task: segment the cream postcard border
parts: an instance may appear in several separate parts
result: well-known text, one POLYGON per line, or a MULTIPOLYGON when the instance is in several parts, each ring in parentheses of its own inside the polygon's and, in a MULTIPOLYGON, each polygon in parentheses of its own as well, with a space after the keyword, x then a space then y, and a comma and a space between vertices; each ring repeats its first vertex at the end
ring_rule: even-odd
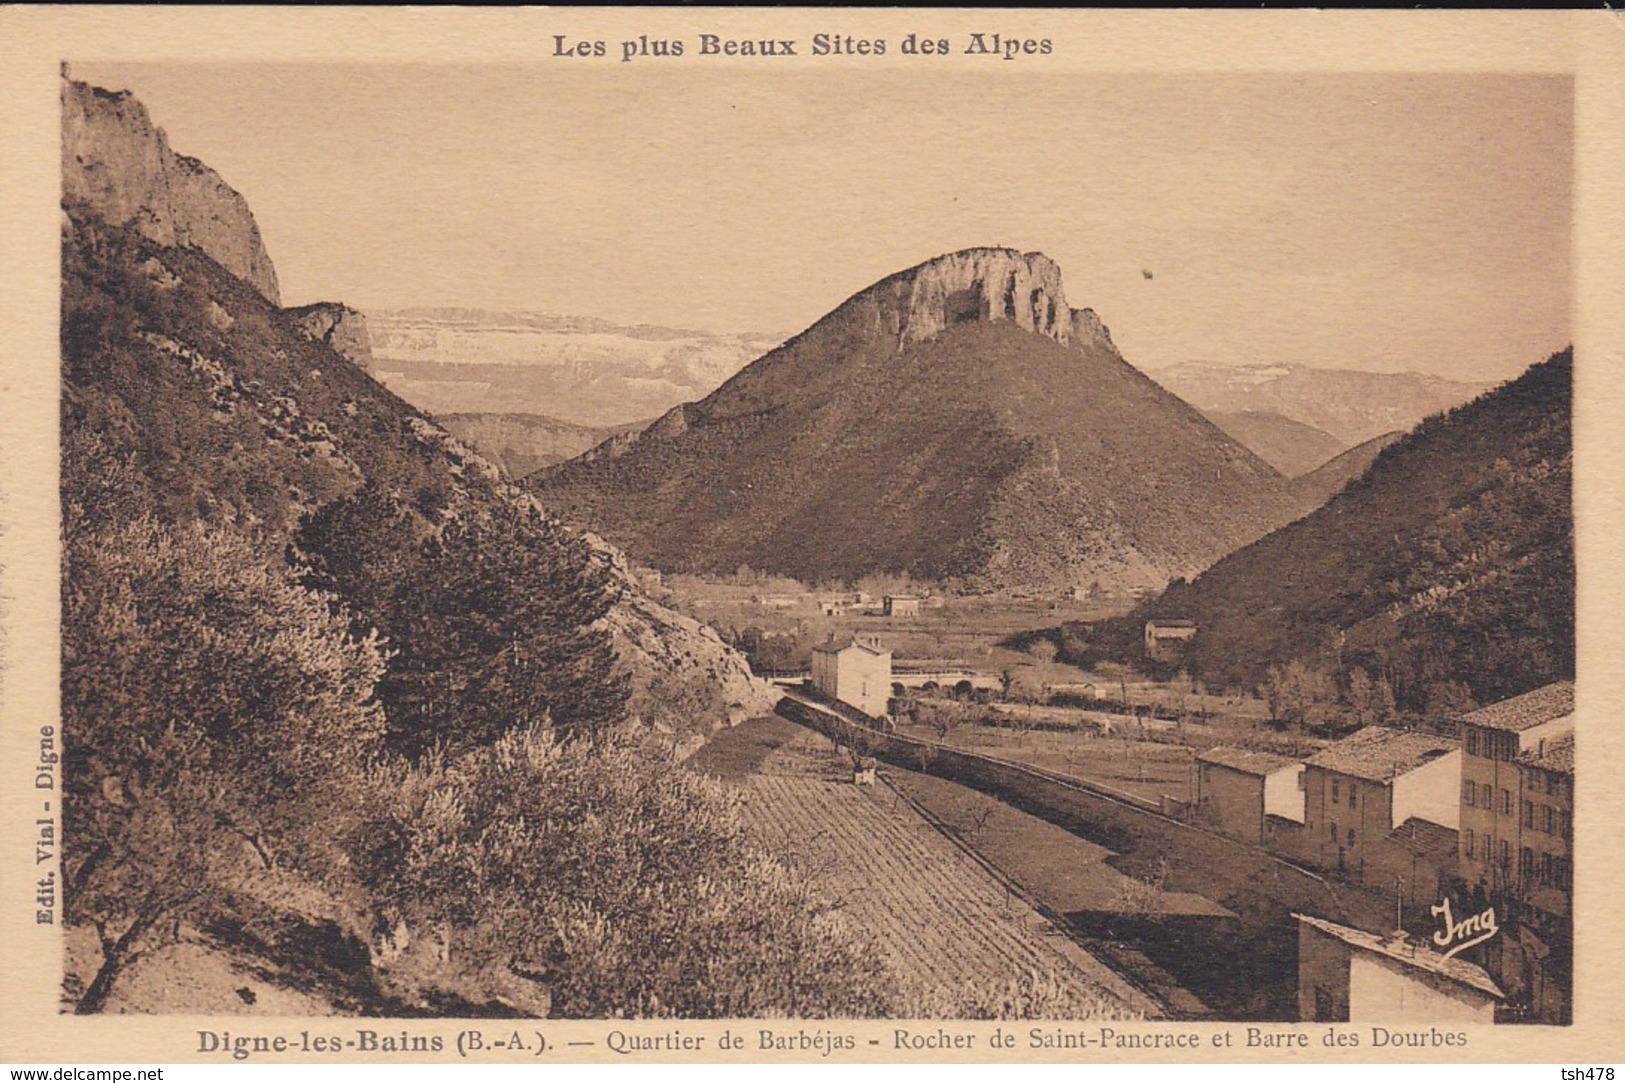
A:
MULTIPOLYGON (((1617 825, 1625 822, 1625 789, 1612 781, 1625 769, 1624 595, 1622 588, 1625 442, 1625 147, 1625 19, 1613 12, 1124 12, 837 9, 438 9, 10 7, 0 10, 0 337, 0 681, 0 933, 6 982, 0 990, 0 1062, 234 1062, 195 1051, 199 1027, 289 1035, 356 1025, 442 1037, 447 1052, 384 1058, 459 1062, 454 1039, 469 1028, 504 1034, 514 1023, 99 1016, 59 1015, 60 929, 34 925, 33 774, 42 726, 58 725, 57 315, 59 283, 59 62, 63 60, 417 62, 546 61, 553 35, 802 37, 822 31, 897 38, 912 31, 944 36, 985 30, 1054 40, 1054 52, 1005 65, 1026 73, 1094 71, 1408 71, 1573 73, 1576 79, 1575 298, 1575 496, 1579 582, 1578 709, 1583 718, 1576 851, 1574 1026, 1471 1028, 1466 1049, 1332 1050, 1320 1043, 1326 1024, 1264 1024, 1266 1032, 1308 1031, 1308 1050, 1247 1050, 1244 1024, 1122 1024, 1117 1029, 1201 1034, 1199 1052, 1071 1053, 989 1049, 997 1024, 945 1024, 945 1029, 977 1035, 974 1049, 911 1054, 891 1050, 889 1021, 813 1021, 806 1025, 854 1035, 856 1052, 828 1057, 826 1063, 889 1061, 1500 1062, 1595 1063, 1625 1060, 1625 993, 1621 983, 1625 880, 1617 825)), ((704 1051, 637 1057, 641 1062, 822 1061, 818 1053, 717 1052, 720 1034, 753 1032, 738 1021, 622 1023, 545 1021, 516 1028, 545 1034, 549 1050, 461 1062, 626 1062, 603 1047, 607 1031, 706 1035, 704 1051)), ((990 62, 989 58, 949 56, 925 66, 892 56, 779 60, 772 69, 729 58, 686 57, 683 65, 733 64, 741 71, 820 71, 833 79, 850 66, 893 69, 905 80, 990 62)), ((255 1058, 251 1063, 370 1061, 378 1058, 353 1053, 255 1058)))

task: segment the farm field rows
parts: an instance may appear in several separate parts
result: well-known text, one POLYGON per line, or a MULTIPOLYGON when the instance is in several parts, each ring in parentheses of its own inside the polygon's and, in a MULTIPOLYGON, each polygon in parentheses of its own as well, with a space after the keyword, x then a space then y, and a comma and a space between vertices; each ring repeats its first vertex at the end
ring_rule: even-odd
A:
POLYGON ((943 835, 886 786, 855 787, 821 736, 781 719, 745 723, 698 757, 694 767, 735 780, 745 790, 747 817, 764 844, 793 861, 854 924, 869 930, 883 947, 886 965, 904 984, 920 991, 928 1002, 942 1002, 966 986, 1001 986, 1033 974, 1050 975, 1069 988, 1069 998, 1083 1011, 1105 1019, 1155 1013, 1150 1001, 1068 938, 943 835))

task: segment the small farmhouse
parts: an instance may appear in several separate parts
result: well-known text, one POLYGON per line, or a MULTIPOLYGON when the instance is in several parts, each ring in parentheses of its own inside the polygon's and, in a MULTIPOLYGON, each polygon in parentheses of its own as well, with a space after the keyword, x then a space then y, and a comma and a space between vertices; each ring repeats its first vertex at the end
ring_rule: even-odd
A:
POLYGON ((1226 747, 1216 747, 1198 754, 1195 759, 1194 814, 1197 821, 1232 837, 1259 844, 1266 843, 1265 819, 1273 815, 1302 825, 1304 819, 1303 762, 1279 754, 1226 747))
POLYGON ((921 598, 914 596, 892 596, 888 595, 883 598, 883 612, 886 617, 919 616, 921 609, 921 598))
POLYGON ((1483 969, 1456 957, 1446 957, 1400 932, 1384 937, 1321 919, 1294 913, 1299 925, 1298 980, 1299 1021, 1310 1022, 1421 1023, 1429 1024, 1464 1023, 1492 1024, 1502 991, 1483 969))
POLYGON ((1181 662, 1197 632, 1197 625, 1193 620, 1173 620, 1153 620, 1146 623, 1144 629, 1144 650, 1146 658, 1151 661, 1171 664, 1181 662))
POLYGON ((812 651, 811 680, 813 689, 830 700, 848 705, 874 718, 886 717, 892 681, 892 655, 874 640, 854 638, 819 645, 812 651))

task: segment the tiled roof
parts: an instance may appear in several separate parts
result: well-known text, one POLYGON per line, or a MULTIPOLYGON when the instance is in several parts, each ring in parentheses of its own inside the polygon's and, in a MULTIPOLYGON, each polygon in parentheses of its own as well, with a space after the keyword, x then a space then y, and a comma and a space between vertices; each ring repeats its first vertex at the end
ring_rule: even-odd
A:
POLYGON ((838 640, 834 639, 818 645, 812 649, 817 653, 839 653, 849 648, 856 647, 878 657, 889 655, 890 651, 870 643, 864 642, 853 637, 849 636, 838 640))
POLYGON ((1293 917, 1302 923, 1355 947, 1449 979, 1478 990, 1498 999, 1504 998, 1504 994, 1486 972, 1480 967, 1455 957, 1448 958, 1413 940, 1394 937, 1386 938, 1328 921, 1294 913, 1293 917))
POLYGON ((1463 723, 1511 732, 1519 732, 1572 713, 1574 709, 1574 685, 1572 681, 1560 681, 1466 714, 1462 719, 1463 723))
POLYGON ((1430 761, 1459 748, 1459 742, 1451 738, 1370 725, 1320 751, 1307 761, 1308 765, 1371 781, 1385 782, 1419 767, 1430 761))
POLYGON ((1543 769, 1551 772, 1572 775, 1574 771, 1574 734, 1570 732, 1552 739, 1543 740, 1539 747, 1521 753, 1517 758, 1518 764, 1543 769))
POLYGON ((1199 762, 1213 764, 1243 773, 1262 777, 1280 770, 1296 766, 1302 761, 1276 753, 1220 746, 1212 748, 1198 754, 1196 758, 1199 762))
POLYGON ((1414 852, 1422 854, 1441 853, 1455 854, 1458 846, 1458 830, 1412 816, 1405 821, 1389 835, 1389 839, 1414 852))

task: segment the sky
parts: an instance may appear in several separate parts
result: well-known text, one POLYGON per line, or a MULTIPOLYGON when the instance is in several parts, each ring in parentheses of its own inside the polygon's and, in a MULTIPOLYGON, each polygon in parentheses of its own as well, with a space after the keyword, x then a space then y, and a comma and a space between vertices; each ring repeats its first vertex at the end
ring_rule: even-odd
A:
POLYGON ((1046 253, 1060 265, 1071 305, 1096 309, 1129 362, 1150 370, 1189 360, 1233 364, 1297 363, 1492 381, 1510 378, 1570 341, 1573 81, 1543 75, 978 73, 964 70, 901 79, 894 70, 766 73, 712 68, 569 68, 553 65, 73 64, 74 77, 137 94, 178 152, 205 160, 250 202, 289 304, 339 299, 364 311, 427 305, 542 311, 725 332, 795 333, 877 279, 948 251, 990 244, 1046 253))

